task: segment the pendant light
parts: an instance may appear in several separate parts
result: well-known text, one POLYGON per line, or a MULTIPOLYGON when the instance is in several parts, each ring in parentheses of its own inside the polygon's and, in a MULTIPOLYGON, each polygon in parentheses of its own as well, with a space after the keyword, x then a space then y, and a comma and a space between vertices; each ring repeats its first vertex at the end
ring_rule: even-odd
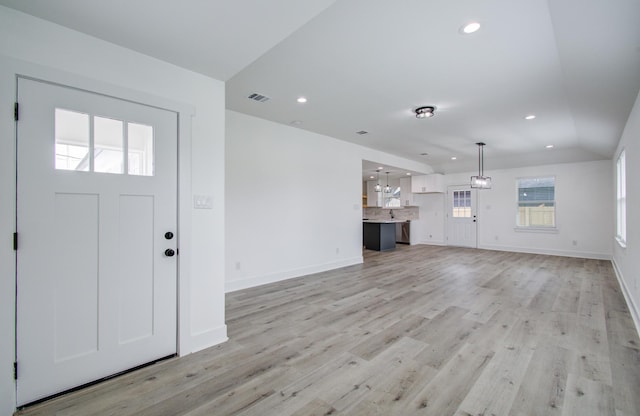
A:
POLYGON ((384 191, 386 193, 391 193, 391 188, 388 182, 388 176, 389 172, 386 172, 387 180, 387 185, 385 186, 384 191))
POLYGON ((485 177, 484 172, 483 149, 486 144, 482 142, 475 143, 478 147, 478 161, 479 167, 477 176, 471 176, 471 188, 484 189, 491 189, 491 177, 485 177))
POLYGON ((377 176, 377 184, 375 186, 375 192, 380 192, 382 191, 382 187, 379 182, 379 173, 380 169, 376 170, 377 176))

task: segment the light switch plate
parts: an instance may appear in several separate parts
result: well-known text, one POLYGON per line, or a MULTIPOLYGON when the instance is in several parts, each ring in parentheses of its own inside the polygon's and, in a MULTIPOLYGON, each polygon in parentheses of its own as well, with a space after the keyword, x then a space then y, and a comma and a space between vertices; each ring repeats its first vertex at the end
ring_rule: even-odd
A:
POLYGON ((194 204, 194 209, 212 209, 213 207, 213 203, 212 199, 213 199, 211 195, 195 195, 193 196, 194 204))

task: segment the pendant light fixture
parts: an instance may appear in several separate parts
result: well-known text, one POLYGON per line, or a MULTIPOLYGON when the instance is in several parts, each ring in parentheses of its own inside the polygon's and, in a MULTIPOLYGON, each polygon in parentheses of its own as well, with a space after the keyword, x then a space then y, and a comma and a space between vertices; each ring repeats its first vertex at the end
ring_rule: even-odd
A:
POLYGON ((380 184, 379 179, 379 175, 380 169, 376 170, 377 176, 377 184, 375 186, 375 192, 381 192, 382 190, 382 186, 380 184))
POLYGON ((483 149, 486 144, 482 142, 475 143, 478 147, 478 160, 479 168, 477 176, 471 176, 471 188, 484 189, 491 189, 491 177, 485 177, 484 172, 483 149))
POLYGON ((384 192, 387 193, 391 193, 391 188, 388 182, 388 178, 389 172, 386 172, 387 180, 387 184, 384 189, 384 192))

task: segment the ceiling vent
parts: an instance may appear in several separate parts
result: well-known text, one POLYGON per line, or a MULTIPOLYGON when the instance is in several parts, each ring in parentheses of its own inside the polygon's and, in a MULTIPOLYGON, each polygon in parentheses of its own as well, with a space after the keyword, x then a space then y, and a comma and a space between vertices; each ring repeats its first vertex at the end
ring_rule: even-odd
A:
POLYGON ((260 103, 265 103, 263 102, 268 101, 272 98, 266 97, 268 96, 261 94, 257 94, 259 93, 255 92, 246 98, 254 101, 258 101, 260 103))
POLYGON ((270 97, 257 93, 253 93, 248 96, 249 99, 260 102, 265 102, 271 99, 270 98, 270 97))

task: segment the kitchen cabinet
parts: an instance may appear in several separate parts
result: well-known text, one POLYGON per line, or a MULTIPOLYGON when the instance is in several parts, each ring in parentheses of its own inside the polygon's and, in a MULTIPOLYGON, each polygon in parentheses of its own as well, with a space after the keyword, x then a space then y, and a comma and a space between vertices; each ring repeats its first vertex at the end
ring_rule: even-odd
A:
POLYGON ((382 207, 382 197, 381 192, 375 192, 375 186, 378 182, 374 180, 372 181, 367 181, 367 207, 382 207))
POLYGON ((411 179, 411 191, 414 193, 445 193, 444 174, 430 174, 428 175, 423 175, 413 176, 411 179))
POLYGON ((411 177, 400 178, 401 198, 401 206, 411 206, 415 205, 412 190, 411 181, 411 177))

